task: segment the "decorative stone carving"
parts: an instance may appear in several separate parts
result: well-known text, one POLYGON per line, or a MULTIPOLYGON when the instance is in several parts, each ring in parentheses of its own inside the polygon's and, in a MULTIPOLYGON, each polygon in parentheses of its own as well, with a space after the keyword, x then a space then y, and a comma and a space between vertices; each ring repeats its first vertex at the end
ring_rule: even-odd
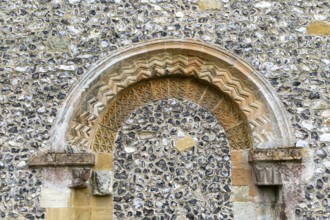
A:
POLYGON ((144 81, 136 84, 120 92, 109 104, 106 111, 98 122, 92 148, 93 152, 111 152, 113 148, 115 136, 119 128, 130 113, 149 102, 174 97, 178 99, 182 99, 192 101, 201 105, 210 110, 223 126, 225 130, 230 143, 231 148, 236 149, 244 149, 251 148, 252 144, 247 122, 245 121, 244 116, 232 100, 226 95, 221 92, 202 83, 195 79, 179 77, 166 77, 168 78, 155 79, 144 81))
POLYGON ((113 189, 112 191, 113 178, 112 171, 93 171, 92 174, 92 191, 93 195, 99 195, 101 196, 112 195, 113 189))
POLYGON ((100 115, 104 113, 109 102, 124 89, 139 81, 162 76, 175 75, 183 75, 189 77, 194 77, 222 91, 230 97, 244 114, 253 138, 254 147, 274 148, 280 146, 292 146, 295 141, 290 122, 280 101, 270 86, 264 78, 236 56, 222 49, 208 46, 199 42, 187 41, 168 40, 148 43, 141 46, 134 46, 134 48, 116 53, 98 64, 86 74, 67 97, 56 121, 56 129, 53 133, 51 142, 53 150, 58 149, 67 142, 67 131, 72 130, 69 140, 82 147, 90 148, 96 128, 96 122, 100 115))
POLYGON ((87 187, 87 182, 89 179, 91 175, 91 169, 89 168, 76 168, 72 169, 72 178, 73 176, 71 188, 83 188, 87 187))
POLYGON ((301 149, 297 148, 279 148, 281 149, 263 150, 251 150, 249 154, 249 162, 252 163, 255 176, 256 180, 255 185, 283 185, 283 175, 290 172, 283 172, 288 167, 284 164, 296 162, 301 162, 302 158, 301 149))
MULTIPOLYGON (((97 119, 107 107, 110 101, 126 88, 142 79, 148 79, 161 76, 172 75, 181 75, 198 78, 209 83, 213 86, 231 97, 233 101, 237 103, 241 111, 246 117, 251 129, 255 131, 254 136, 254 142, 258 145, 262 142, 272 141, 274 138, 269 131, 271 127, 270 121, 268 120, 266 106, 258 99, 260 99, 250 86, 236 77, 229 69, 224 68, 213 62, 209 62, 200 57, 181 55, 174 55, 170 53, 162 53, 148 57, 144 57, 133 63, 128 62, 127 65, 121 67, 114 73, 109 75, 109 79, 104 86, 95 91, 96 95, 87 101, 88 105, 86 110, 90 113, 82 112, 79 117, 81 123, 76 124, 73 128, 73 135, 72 144, 89 145, 89 140, 95 128, 84 123, 87 122, 92 125, 96 122, 89 119, 97 119)), ((160 93, 161 98, 169 97, 170 98, 176 98, 176 94, 180 87, 184 87, 183 82, 178 85, 172 84, 168 84, 169 91, 166 95, 160 93)), ((157 90, 162 90, 162 85, 154 88, 157 90)), ((207 97, 201 93, 199 98, 207 97)), ((139 97, 135 100, 139 102, 139 97)), ((192 86, 190 89, 195 90, 192 86)), ((152 93, 156 93, 153 89, 152 93)), ((152 91, 145 91, 148 93, 152 91)))
POLYGON ((282 185, 282 179, 281 174, 276 164, 269 164, 263 163, 261 164, 256 164, 254 165, 254 169, 256 180, 255 185, 282 185))

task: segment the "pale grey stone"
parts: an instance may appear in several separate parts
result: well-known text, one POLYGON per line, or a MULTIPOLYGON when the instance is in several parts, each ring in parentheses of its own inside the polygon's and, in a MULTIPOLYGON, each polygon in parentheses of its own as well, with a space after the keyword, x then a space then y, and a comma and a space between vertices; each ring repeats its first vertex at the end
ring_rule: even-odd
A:
POLYGON ((99 195, 103 196, 108 195, 112 195, 112 181, 113 183, 112 171, 93 171, 92 174, 92 191, 93 195, 99 195))
POLYGON ((233 205, 233 210, 235 214, 234 216, 234 220, 241 220, 246 219, 251 220, 255 220, 257 219, 256 214, 256 207, 254 203, 250 202, 234 202, 233 205))

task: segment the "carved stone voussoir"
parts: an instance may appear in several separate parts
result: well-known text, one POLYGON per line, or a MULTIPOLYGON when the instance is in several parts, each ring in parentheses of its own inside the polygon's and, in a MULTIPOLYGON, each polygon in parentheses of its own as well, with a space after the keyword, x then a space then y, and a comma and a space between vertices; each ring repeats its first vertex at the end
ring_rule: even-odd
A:
POLYGON ((264 162, 299 162, 302 160, 302 156, 301 149, 299 148, 281 148, 277 149, 266 149, 268 150, 263 149, 251 150, 249 154, 249 162, 253 163, 264 162))
POLYGON ((45 154, 41 154, 31 157, 28 162, 29 167, 40 168, 44 167, 48 167, 53 166, 51 167, 64 166, 72 167, 81 166, 85 166, 90 167, 95 165, 95 157, 93 154, 89 153, 47 153, 45 154))

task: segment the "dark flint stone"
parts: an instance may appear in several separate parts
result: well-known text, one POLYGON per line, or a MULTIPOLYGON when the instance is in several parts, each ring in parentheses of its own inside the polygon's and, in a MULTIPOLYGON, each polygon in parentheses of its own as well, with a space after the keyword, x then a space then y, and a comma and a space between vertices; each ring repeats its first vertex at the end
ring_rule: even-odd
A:
POLYGON ((120 211, 121 210, 121 206, 117 204, 114 204, 114 209, 120 211))
POLYGON ((153 208, 153 203, 151 201, 147 201, 143 204, 146 206, 151 208, 152 206, 153 208))
POLYGON ((183 193, 181 192, 176 192, 175 194, 175 198, 178 199, 182 198, 183 193))
POLYGON ((154 210, 153 209, 149 209, 145 208, 143 210, 143 214, 146 216, 152 216, 154 214, 154 210))
POLYGON ((320 179, 318 179, 316 183, 316 188, 318 189, 322 189, 323 187, 323 181, 320 179))
POLYGON ((115 216, 121 219, 123 219, 125 215, 124 213, 120 212, 114 212, 115 216))
POLYGON ((231 192, 231 190, 228 185, 226 185, 223 187, 226 192, 231 192))
MULTIPOLYGON (((189 213, 185 216, 190 220, 195 220, 195 218, 193 214, 191 213, 189 213)), ((201 219, 202 219, 202 218, 201 217, 201 219)))
POLYGON ((309 95, 309 99, 319 99, 320 97, 319 93, 317 92, 311 92, 309 95))
POLYGON ((135 133, 133 132, 129 132, 128 135, 130 138, 135 138, 135 133))
POLYGON ((160 167, 160 168, 165 171, 169 168, 167 168, 167 164, 165 160, 164 159, 160 159, 157 163, 156 161, 156 166, 160 167))
POLYGON ((127 203, 132 201, 134 198, 134 196, 129 193, 128 193, 122 198, 126 201, 124 202, 128 202, 127 203))
POLYGON ((203 136, 202 139, 203 141, 208 142, 209 142, 209 137, 207 136, 203 136))

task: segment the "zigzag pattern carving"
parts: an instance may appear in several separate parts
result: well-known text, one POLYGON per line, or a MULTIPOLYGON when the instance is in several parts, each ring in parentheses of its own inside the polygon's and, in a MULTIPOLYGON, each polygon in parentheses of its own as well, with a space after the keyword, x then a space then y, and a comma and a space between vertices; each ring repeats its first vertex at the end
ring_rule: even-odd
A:
POLYGON ((108 81, 105 85, 100 86, 94 97, 87 101, 87 107, 83 113, 79 116, 80 118, 77 123, 81 125, 73 126, 72 141, 81 145, 85 145, 90 148, 91 138, 86 133, 95 133, 95 121, 102 113, 106 108, 111 100, 122 90, 135 83, 144 79, 148 79, 159 76, 176 75, 193 76, 209 83, 215 86, 228 95, 236 102, 245 115, 252 131, 258 131, 253 133, 254 142, 258 145, 260 143, 272 139, 270 130, 272 127, 267 117, 266 106, 255 96, 255 91, 242 81, 235 77, 227 70, 220 67, 214 63, 202 59, 202 58, 184 55, 175 55, 168 53, 162 53, 148 57, 144 57, 131 62, 124 63, 113 72, 109 73, 108 81))

